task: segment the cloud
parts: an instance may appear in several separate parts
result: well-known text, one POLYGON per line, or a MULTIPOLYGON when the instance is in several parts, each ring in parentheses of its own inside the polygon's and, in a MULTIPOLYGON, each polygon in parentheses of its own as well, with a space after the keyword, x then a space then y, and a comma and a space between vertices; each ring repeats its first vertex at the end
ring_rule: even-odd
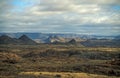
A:
POLYGON ((67 12, 71 12, 84 13, 92 13, 96 12, 100 10, 100 7, 98 5, 94 4, 78 4, 80 5, 74 4, 74 2, 70 0, 64 0, 66 1, 61 0, 63 1, 55 0, 50 0, 52 1, 45 0, 41 0, 41 2, 35 6, 30 8, 31 12, 41 15, 40 14, 44 13, 42 14, 47 14, 48 13, 49 14, 54 13, 58 13, 58 14, 67 12))
POLYGON ((62 32, 87 33, 91 33, 104 34, 99 31, 103 30, 107 34, 118 34, 120 27, 119 29, 120 23, 120 0, 0 0, 0 31, 3 32, 26 32, 30 31, 37 32, 62 32), (108 28, 112 30, 107 30, 108 28))
POLYGON ((72 0, 74 3, 79 5, 80 4, 98 4, 102 5, 100 4, 104 5, 108 5, 111 4, 109 5, 114 4, 116 5, 117 3, 119 5, 120 4, 120 0, 72 0))

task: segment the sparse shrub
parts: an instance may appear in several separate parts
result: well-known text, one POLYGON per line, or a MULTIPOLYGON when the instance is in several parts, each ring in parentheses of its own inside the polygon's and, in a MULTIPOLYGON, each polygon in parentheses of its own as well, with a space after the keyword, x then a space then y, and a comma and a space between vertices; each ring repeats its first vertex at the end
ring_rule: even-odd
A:
POLYGON ((5 62, 13 64, 20 62, 21 58, 21 57, 15 54, 11 53, 0 53, 0 58, 2 62, 5 62))
POLYGON ((56 76, 55 74, 55 78, 61 78, 61 75, 57 74, 56 76))

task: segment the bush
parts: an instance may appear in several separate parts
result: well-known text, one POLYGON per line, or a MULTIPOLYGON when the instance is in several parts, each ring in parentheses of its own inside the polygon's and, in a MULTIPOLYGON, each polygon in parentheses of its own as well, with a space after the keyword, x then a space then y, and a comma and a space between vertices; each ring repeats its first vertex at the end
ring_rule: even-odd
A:
POLYGON ((0 53, 0 58, 2 62, 5 62, 14 64, 20 62, 21 58, 21 57, 15 54, 11 53, 0 53))

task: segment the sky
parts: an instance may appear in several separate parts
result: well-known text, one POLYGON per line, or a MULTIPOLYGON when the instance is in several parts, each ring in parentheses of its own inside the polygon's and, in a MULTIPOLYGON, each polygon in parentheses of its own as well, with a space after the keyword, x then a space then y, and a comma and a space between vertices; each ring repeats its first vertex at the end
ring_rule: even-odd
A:
POLYGON ((52 33, 72 33, 81 34, 100 35, 120 35, 120 0, 0 0, 0 32, 10 33, 25 32, 33 32, 52 33))

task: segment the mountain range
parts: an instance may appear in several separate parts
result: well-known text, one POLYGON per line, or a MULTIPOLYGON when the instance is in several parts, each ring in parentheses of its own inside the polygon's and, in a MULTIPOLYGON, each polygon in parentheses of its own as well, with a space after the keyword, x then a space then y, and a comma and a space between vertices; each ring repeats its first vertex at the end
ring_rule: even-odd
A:
POLYGON ((20 36, 22 37, 17 38, 13 38, 6 35, 2 35, 1 37, 0 35, 0 44, 21 44, 32 45, 37 44, 37 43, 25 35, 20 36))
POLYGON ((86 35, 70 34, 50 34, 34 33, 4 33, 6 34, 0 33, 1 37, 0 35, 0 44, 22 44, 29 45, 33 45, 41 43, 58 44, 74 44, 81 45, 89 47, 94 47, 98 46, 96 47, 102 46, 117 47, 119 47, 120 45, 120 35, 118 36, 93 36, 89 35, 91 36, 86 35))
POLYGON ((39 39, 44 40, 51 36, 51 37, 55 37, 55 36, 59 37, 68 38, 75 38, 88 39, 94 38, 101 39, 115 39, 113 38, 117 37, 115 38, 120 37, 120 35, 116 36, 109 36, 95 35, 88 35, 78 34, 64 33, 66 34, 58 33, 0 33, 0 37, 2 35, 7 35, 14 38, 18 38, 24 34, 25 35, 26 35, 32 39, 39 39))

